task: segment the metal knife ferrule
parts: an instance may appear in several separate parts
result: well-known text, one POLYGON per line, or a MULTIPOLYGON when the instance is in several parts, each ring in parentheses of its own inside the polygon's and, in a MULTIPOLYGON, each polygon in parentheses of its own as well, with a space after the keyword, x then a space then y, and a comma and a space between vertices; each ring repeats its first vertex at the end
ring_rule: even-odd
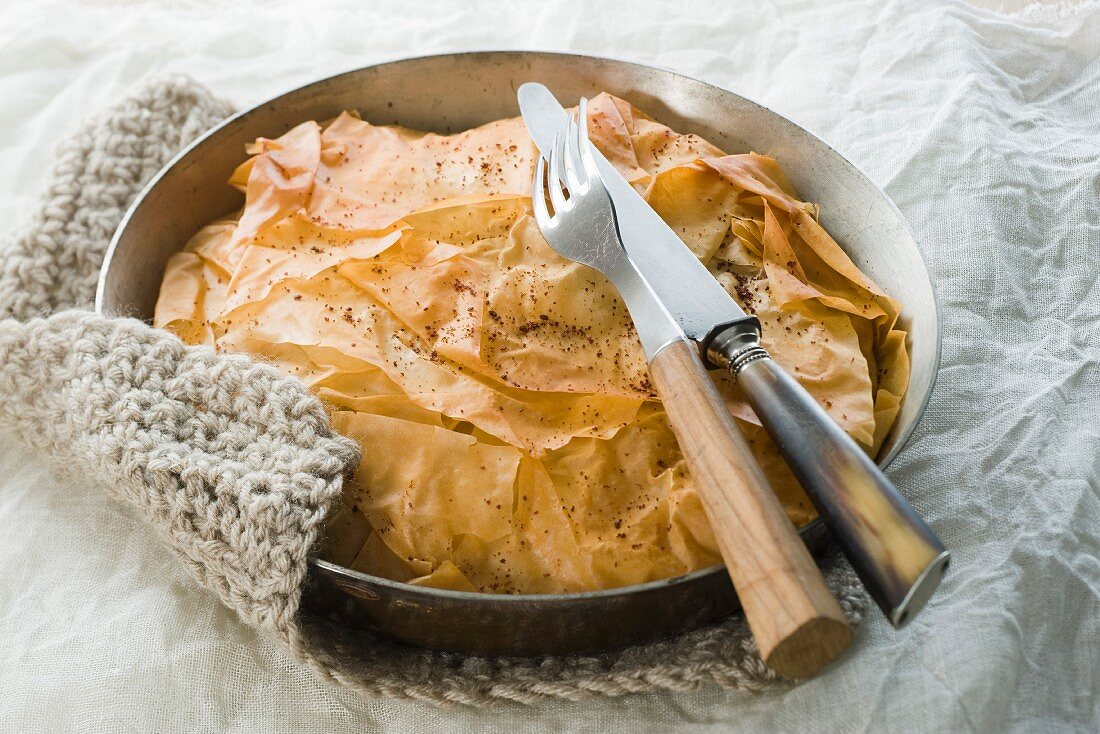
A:
POLYGON ((701 346, 703 359, 709 369, 727 369, 736 380, 742 368, 753 361, 771 356, 760 344, 761 333, 759 321, 754 317, 748 317, 733 323, 717 327, 712 334, 701 346))
POLYGON ((759 344, 761 332, 759 320, 754 316, 747 316, 732 322, 716 325, 706 338, 699 343, 703 360, 709 369, 728 369, 736 379, 742 367, 750 361, 770 355, 759 344))

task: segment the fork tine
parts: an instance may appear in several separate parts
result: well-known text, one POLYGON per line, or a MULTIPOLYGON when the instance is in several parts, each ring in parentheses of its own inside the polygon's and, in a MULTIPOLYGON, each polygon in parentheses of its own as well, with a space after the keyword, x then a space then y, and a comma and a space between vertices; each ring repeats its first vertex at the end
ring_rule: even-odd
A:
POLYGON ((565 154, 564 167, 571 196, 579 195, 584 192, 588 176, 584 174, 582 182, 583 162, 579 155, 579 149, 577 144, 578 132, 578 125, 571 114, 567 127, 565 139, 565 154))
POLYGON ((555 139, 549 158, 549 167, 548 184, 551 203, 553 204, 555 216, 559 215, 569 207, 562 188, 560 165, 564 152, 564 136, 560 130, 555 139))
POLYGON ((536 220, 540 227, 549 227, 552 223, 552 219, 547 207, 546 201, 545 174, 546 164, 545 160, 540 154, 537 161, 533 186, 532 202, 536 220))
POLYGON ((578 152, 582 167, 588 177, 598 176, 595 160, 592 156, 590 146, 587 119, 587 99, 582 97, 579 104, 578 115, 580 122, 578 125, 578 152))

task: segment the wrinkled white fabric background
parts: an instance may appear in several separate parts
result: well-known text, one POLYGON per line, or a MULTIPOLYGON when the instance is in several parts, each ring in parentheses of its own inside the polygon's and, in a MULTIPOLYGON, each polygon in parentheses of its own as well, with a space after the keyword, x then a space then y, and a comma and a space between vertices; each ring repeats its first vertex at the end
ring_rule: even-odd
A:
POLYGON ((320 76, 394 57, 466 49, 533 48, 609 55, 674 68, 755 98, 825 138, 885 188, 907 217, 938 284, 944 319, 943 367, 927 417, 890 472, 955 553, 952 570, 932 605, 906 631, 894 633, 879 615, 869 615, 850 653, 821 677, 783 693, 751 696, 714 689, 525 707, 441 710, 414 703, 366 699, 319 683, 189 582, 178 562, 126 510, 83 481, 53 476, 8 437, 0 436, 0 731, 442 731, 446 730, 711 731, 1095 731, 1100 725, 1100 64, 1100 5, 1095 3, 833 2, 452 2, 84 2, 4 2, 0 16, 0 220, 7 229, 34 204, 56 142, 148 72, 184 71, 242 107, 320 76))

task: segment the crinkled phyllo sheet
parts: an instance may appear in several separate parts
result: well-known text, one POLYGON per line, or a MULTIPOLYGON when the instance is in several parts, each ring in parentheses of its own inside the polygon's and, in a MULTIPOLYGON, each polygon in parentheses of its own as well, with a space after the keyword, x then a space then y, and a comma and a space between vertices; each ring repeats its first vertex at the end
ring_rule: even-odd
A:
MULTIPOLYGON (((561 258, 546 245, 531 215, 530 191, 536 151, 520 119, 503 120, 448 137, 370 124, 347 112, 325 125, 307 121, 275 140, 259 139, 229 183, 246 192, 246 206, 234 218, 209 224, 167 266, 155 322, 188 342, 257 355, 305 381, 326 403, 336 428, 363 445, 363 457, 341 513, 328 527, 327 554, 335 563, 419 585, 509 593, 555 593, 607 588, 669 577, 721 561, 692 479, 652 388, 633 324, 616 291, 599 272, 561 258)), ((909 375, 904 333, 897 328, 898 304, 859 271, 818 222, 814 205, 800 201, 774 159, 754 154, 728 155, 696 136, 678 134, 606 93, 591 102, 590 138, 645 197, 736 300, 762 320, 764 344, 851 436, 873 454, 893 424, 909 375)), ((731 380, 716 376, 721 391, 746 433, 792 521, 805 524, 815 513, 731 380)))

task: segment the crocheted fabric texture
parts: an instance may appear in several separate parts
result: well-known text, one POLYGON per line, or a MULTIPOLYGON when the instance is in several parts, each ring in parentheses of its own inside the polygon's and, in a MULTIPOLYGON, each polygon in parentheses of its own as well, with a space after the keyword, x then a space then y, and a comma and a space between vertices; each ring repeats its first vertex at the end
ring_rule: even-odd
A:
MULTIPOLYGON (((230 107, 184 77, 150 81, 114 109, 90 121, 62 147, 42 204, 25 228, 3 242, 0 257, 0 422, 34 448, 94 480, 113 496, 135 506, 204 587, 210 589, 246 623, 270 635, 323 678, 368 694, 480 705, 503 699, 530 702, 546 697, 577 698, 661 689, 689 689, 706 682, 754 691, 787 683, 763 666, 741 617, 678 637, 596 656, 485 659, 423 650, 381 639, 302 607, 303 589, 308 589, 307 558, 342 487, 342 479, 359 461, 358 447, 332 430, 323 407, 300 383, 246 357, 216 354, 210 349, 185 346, 173 336, 132 319, 109 319, 90 313, 98 270, 106 247, 127 206, 143 185, 178 149, 232 112, 230 107)), ((827 579, 853 625, 858 622, 867 599, 849 566, 834 558, 827 563, 827 579)))

